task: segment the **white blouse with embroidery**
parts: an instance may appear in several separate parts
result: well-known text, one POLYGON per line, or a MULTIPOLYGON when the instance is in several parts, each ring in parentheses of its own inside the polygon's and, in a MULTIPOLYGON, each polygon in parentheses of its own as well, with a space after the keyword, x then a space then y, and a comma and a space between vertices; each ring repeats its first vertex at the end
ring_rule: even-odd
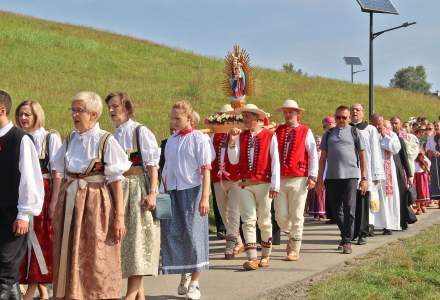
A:
MULTIPOLYGON (((62 145, 62 143, 61 139, 58 134, 52 133, 49 138, 48 148, 49 160, 49 164, 52 166, 57 152, 62 145)), ((48 133, 48 132, 45 128, 41 127, 40 128, 31 133, 32 137, 33 137, 36 150, 39 156, 41 156, 41 152, 44 145, 43 144, 45 137, 48 133)))
MULTIPOLYGON (((158 167, 159 163, 160 155, 160 147, 159 149, 155 136, 147 127, 143 126, 139 130, 139 144, 141 153, 144 166, 151 166, 158 167)), ((135 129, 141 124, 130 119, 128 121, 115 128, 113 134, 116 139, 124 150, 129 154, 137 145, 133 145, 133 137, 135 129)))
POLYGON ((209 138, 199 131, 195 130, 191 132, 183 135, 176 133, 169 137, 165 149, 165 164, 162 176, 166 185, 166 190, 183 190, 195 187, 202 184, 201 169, 211 169, 212 156, 209 138))
MULTIPOLYGON (((90 165, 91 161, 98 157, 99 146, 101 137, 105 134, 105 131, 100 129, 98 122, 93 128, 83 133, 81 133, 74 131, 67 150, 65 141, 57 153, 54 160, 53 169, 64 175, 64 169, 71 173, 84 173, 90 165)), ((106 181, 109 183, 123 179, 123 174, 130 168, 131 164, 127 155, 113 136, 110 136, 108 140, 107 145, 104 151, 104 160, 105 166, 104 173, 106 181)))

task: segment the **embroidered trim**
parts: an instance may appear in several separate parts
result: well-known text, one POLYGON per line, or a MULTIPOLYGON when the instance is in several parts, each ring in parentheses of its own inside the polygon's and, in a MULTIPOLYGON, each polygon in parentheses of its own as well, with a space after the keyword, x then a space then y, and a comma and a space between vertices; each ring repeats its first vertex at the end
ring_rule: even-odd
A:
POLYGON ((246 243, 245 246, 245 250, 257 249, 257 244, 255 243, 246 243))
POLYGON ((175 266, 162 266, 162 269, 167 270, 178 270, 182 269, 197 268, 204 267, 209 265, 209 262, 201 262, 201 263, 189 265, 175 266))
POLYGON ((271 248, 272 244, 272 238, 269 238, 268 242, 262 241, 260 242, 262 243, 260 243, 263 248, 271 248))

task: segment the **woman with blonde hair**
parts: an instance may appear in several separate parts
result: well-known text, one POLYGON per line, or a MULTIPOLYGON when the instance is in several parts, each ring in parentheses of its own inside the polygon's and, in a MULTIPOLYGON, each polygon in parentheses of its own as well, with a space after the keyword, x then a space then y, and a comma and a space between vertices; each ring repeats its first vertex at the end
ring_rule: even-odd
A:
POLYGON ((120 243, 125 235, 122 183, 123 175, 131 166, 127 156, 115 138, 109 133, 100 129, 98 121, 102 111, 102 100, 95 92, 81 92, 73 97, 70 108, 74 128, 62 145, 55 158, 53 168, 63 176, 63 184, 54 187, 54 196, 59 195, 51 206, 54 210, 54 298, 81 299, 120 299, 121 280, 120 243))
POLYGON ((207 270, 209 265, 208 222, 210 183, 210 172, 212 157, 209 142, 200 131, 193 130, 192 125, 193 109, 188 101, 179 101, 173 105, 170 115, 171 127, 177 131, 168 139, 165 149, 165 164, 162 176, 164 190, 170 194, 171 198, 172 219, 161 221, 162 269, 164 274, 181 274, 181 281, 178 288, 178 294, 186 295, 187 299, 200 299, 200 290, 198 282, 201 271, 207 270))
POLYGON ((109 94, 105 99, 114 129, 113 134, 123 149, 127 153, 132 164, 131 168, 124 174, 125 178, 122 182, 124 203, 125 223, 127 234, 122 243, 121 257, 123 278, 128 278, 127 293, 125 299, 145 299, 142 284, 142 276, 157 275, 159 266, 160 242, 160 222, 154 218, 152 213, 155 207, 158 182, 158 168, 160 152, 155 136, 147 127, 133 120, 134 114, 134 104, 127 93, 118 92, 109 94))
POLYGON ((59 183, 59 176, 57 172, 51 173, 55 155, 58 150, 61 146, 61 140, 59 134, 53 130, 47 130, 44 128, 45 122, 44 110, 38 102, 33 100, 25 100, 18 105, 15 112, 15 119, 17 126, 24 130, 33 137, 35 147, 39 156, 40 165, 44 183, 45 196, 42 211, 39 216, 34 216, 30 223, 29 240, 28 252, 24 259, 21 270, 21 284, 27 284, 28 288, 24 296, 25 300, 32 299, 38 286, 40 299, 50 299, 46 285, 52 283, 53 230, 51 221, 49 217, 49 209, 52 193, 52 183, 59 183))

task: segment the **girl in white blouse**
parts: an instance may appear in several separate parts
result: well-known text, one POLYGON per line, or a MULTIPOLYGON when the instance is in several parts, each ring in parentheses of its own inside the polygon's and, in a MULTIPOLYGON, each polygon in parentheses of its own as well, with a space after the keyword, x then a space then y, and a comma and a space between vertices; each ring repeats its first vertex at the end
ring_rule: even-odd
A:
POLYGON ((50 299, 46 285, 52 283, 53 277, 52 267, 53 245, 53 236, 52 223, 49 217, 49 209, 52 193, 52 182, 59 182, 59 176, 55 171, 51 177, 51 171, 55 155, 58 150, 61 146, 61 139, 57 132, 44 129, 45 119, 44 110, 38 102, 33 100, 26 100, 19 104, 16 109, 15 116, 17 126, 29 133, 32 137, 39 157, 41 171, 43 176, 45 193, 42 211, 39 216, 34 217, 31 224, 29 233, 31 244, 27 254, 24 259, 21 270, 21 283, 29 285, 24 297, 25 300, 33 299, 34 292, 38 287, 40 299, 50 299))
POLYGON ((102 112, 102 99, 94 92, 81 92, 74 97, 71 103, 71 110, 74 129, 63 144, 55 158, 53 168, 64 176, 62 186, 54 186, 54 194, 59 194, 56 205, 54 216, 54 298, 85 299, 113 299, 120 298, 121 280, 120 243, 125 235, 124 214, 121 182, 123 178, 123 174, 132 166, 126 154, 112 135, 105 131, 100 129, 98 120, 102 112))
POLYGON ((178 294, 185 295, 189 299, 200 299, 200 290, 198 282, 201 271, 207 270, 209 265, 208 223, 210 176, 212 158, 209 139, 205 138, 201 132, 193 129, 191 125, 192 111, 191 105, 185 101, 180 101, 173 105, 170 115, 171 127, 177 131, 168 139, 165 149, 165 164, 162 176, 164 189, 171 195, 172 219, 161 221, 162 271, 166 274, 182 274, 181 281, 178 288, 178 294))
POLYGON ((127 230, 127 234, 122 243, 121 257, 123 278, 129 278, 125 300, 145 299, 143 288, 142 277, 148 275, 157 275, 159 265, 160 243, 160 221, 154 219, 152 211, 155 207, 158 182, 158 167, 160 152, 155 136, 148 128, 132 120, 134 116, 134 109, 132 101, 127 93, 110 93, 105 100, 109 110, 109 114, 114 127, 113 135, 127 154, 132 164, 131 168, 124 174, 125 178, 122 182, 124 203, 125 223, 127 230))

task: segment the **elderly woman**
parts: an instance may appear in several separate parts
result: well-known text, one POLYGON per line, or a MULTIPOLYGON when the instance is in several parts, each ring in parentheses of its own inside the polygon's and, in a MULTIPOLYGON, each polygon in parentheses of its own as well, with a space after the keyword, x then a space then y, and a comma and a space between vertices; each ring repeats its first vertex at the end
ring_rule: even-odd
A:
POLYGON ((200 272, 208 269, 209 261, 208 256, 209 252, 208 239, 208 221, 210 182, 210 172, 212 157, 208 139, 199 131, 192 129, 193 110, 191 105, 185 101, 179 101, 173 105, 170 115, 171 125, 176 131, 168 140, 165 149, 165 165, 162 175, 164 187, 171 196, 172 219, 161 221, 162 251, 162 269, 164 274, 182 274, 181 281, 178 288, 178 294, 185 295, 187 299, 201 299, 200 290, 198 282, 200 272), (186 273, 191 273, 190 277, 186 273))
POLYGON ((63 180, 61 186, 54 186, 54 196, 58 195, 57 202, 51 203, 51 212, 54 205, 54 298, 81 299, 109 299, 120 298, 121 278, 120 243, 125 235, 125 231, 122 186, 123 174, 130 168, 131 164, 127 156, 115 138, 109 133, 100 129, 98 121, 102 111, 102 101, 99 95, 93 92, 81 92, 72 98, 71 109, 74 128, 56 155, 53 168, 62 174, 63 180))
POLYGON ((36 289, 38 286, 40 299, 49 299, 48 291, 44 284, 48 284, 52 283, 52 255, 53 234, 52 225, 49 216, 49 207, 51 200, 52 182, 59 183, 59 176, 55 171, 51 177, 51 171, 55 155, 58 150, 61 146, 61 140, 58 134, 52 130, 47 130, 44 128, 45 120, 44 112, 41 106, 37 101, 31 100, 26 100, 19 104, 15 113, 15 118, 17 126, 29 133, 33 138, 36 149, 39 156, 41 171, 43 175, 45 194, 43 208, 39 216, 34 217, 31 223, 29 236, 30 246, 24 260, 21 271, 22 277, 21 284, 29 284, 24 299, 32 299, 36 289))
POLYGON ((124 194, 124 202, 125 222, 127 234, 122 244, 122 272, 123 278, 128 278, 128 283, 126 299, 145 299, 142 287, 142 276, 149 275, 157 275, 159 265, 160 243, 160 221, 154 219, 152 211, 155 207, 158 182, 158 167, 160 152, 155 136, 148 128, 132 120, 134 116, 134 109, 132 101, 127 93, 110 93, 105 99, 114 128, 113 134, 123 149, 127 153, 132 164, 131 168, 124 174, 125 178, 122 183, 124 194))

